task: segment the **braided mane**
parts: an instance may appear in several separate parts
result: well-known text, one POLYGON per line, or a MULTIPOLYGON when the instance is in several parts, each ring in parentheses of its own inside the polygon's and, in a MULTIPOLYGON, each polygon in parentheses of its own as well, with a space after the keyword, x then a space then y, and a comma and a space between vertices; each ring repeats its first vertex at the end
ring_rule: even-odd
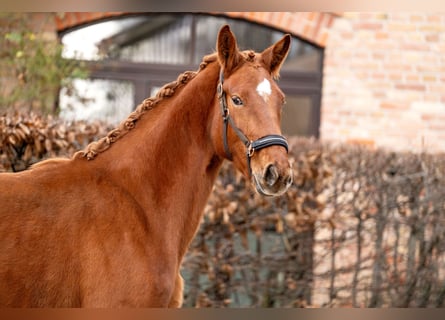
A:
POLYGON ((179 75, 177 79, 163 86, 154 97, 147 98, 129 115, 127 119, 121 122, 118 127, 112 130, 104 137, 96 141, 91 143, 83 150, 79 151, 74 154, 73 158, 81 158, 85 157, 89 160, 93 160, 96 156, 111 147, 112 144, 121 138, 134 128, 137 121, 147 112, 155 107, 161 101, 165 98, 173 96, 177 89, 182 87, 185 85, 210 63, 216 61, 218 56, 214 53, 204 57, 199 67, 198 71, 187 71, 179 75))

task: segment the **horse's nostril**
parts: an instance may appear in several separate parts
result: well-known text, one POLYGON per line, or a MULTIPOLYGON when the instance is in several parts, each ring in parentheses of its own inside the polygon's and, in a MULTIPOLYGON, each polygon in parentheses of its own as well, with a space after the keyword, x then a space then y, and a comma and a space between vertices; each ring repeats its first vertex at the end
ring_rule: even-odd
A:
POLYGON ((292 183, 292 176, 290 175, 285 178, 285 182, 286 186, 290 186, 292 183))
POLYGON ((273 165, 269 165, 266 169, 265 171, 264 178, 265 181, 268 186, 272 186, 276 183, 279 178, 279 174, 277 168, 273 165))

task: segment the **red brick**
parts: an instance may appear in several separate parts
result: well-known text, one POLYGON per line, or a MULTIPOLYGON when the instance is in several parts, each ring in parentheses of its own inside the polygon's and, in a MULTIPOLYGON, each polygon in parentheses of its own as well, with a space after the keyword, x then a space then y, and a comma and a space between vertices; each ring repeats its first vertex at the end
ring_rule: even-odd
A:
POLYGON ((73 17, 71 13, 66 13, 63 18, 63 28, 65 28, 72 27, 74 22, 73 19, 73 17))
POLYGON ((373 93, 373 97, 377 99, 383 99, 387 98, 387 93, 388 92, 384 91, 375 90, 373 93))
POLYGON ((264 24, 266 25, 270 25, 272 22, 272 17, 271 12, 257 12, 252 19, 252 21, 258 22, 259 21, 264 24))
POLYGON ((99 12, 94 12, 92 13, 91 14, 91 18, 94 19, 99 19, 105 16, 101 13, 99 12))
POLYGON ((390 38, 389 37, 389 36, 388 32, 384 31, 379 31, 381 32, 376 32, 375 34, 375 38, 378 40, 382 40, 390 38))
POLYGON ((280 23, 283 19, 285 13, 283 12, 273 12, 271 13, 270 22, 271 24, 279 26, 281 25, 280 23))
POLYGON ((340 37, 344 40, 349 40, 354 38, 355 36, 354 32, 352 31, 344 31, 339 33, 340 37))
POLYGON ((412 71, 412 66, 409 64, 407 64, 401 63, 397 61, 392 60, 388 62, 385 62, 383 65, 383 69, 389 71, 397 72, 398 73, 392 75, 398 76, 401 76, 404 72, 408 71, 412 71))
POLYGON ((440 94, 433 92, 426 92, 424 95, 423 100, 427 102, 440 102, 440 94))
MULTIPOLYGON (((434 65, 417 65, 419 66, 415 66, 415 70, 419 72, 438 72, 438 66, 434 65)), ((445 69, 444 67, 444 71, 445 73, 445 69)))
POLYGON ((374 20, 375 18, 375 14, 371 12, 360 12, 358 15, 358 19, 356 20, 365 21, 374 20))
POLYGON ((312 21, 314 21, 315 20, 317 15, 316 16, 316 12, 308 12, 306 16, 307 20, 312 21))
POLYGON ((442 32, 445 30, 445 26, 441 24, 425 24, 427 25, 423 25, 419 26, 419 30, 423 32, 442 32))
POLYGON ((415 31, 417 30, 417 26, 414 24, 408 24, 404 22, 403 23, 399 22, 395 23, 394 22, 390 22, 387 26, 389 32, 410 32, 415 31))
POLYGON ((56 26, 57 30, 61 30, 65 28, 64 15, 61 15, 61 17, 57 16, 56 16, 55 20, 56 22, 56 26))
POLYGON ((248 12, 247 14, 247 18, 250 20, 254 20, 256 15, 256 13, 254 12, 248 12))
POLYGON ((429 22, 436 23, 441 23, 441 18, 442 20, 441 16, 437 15, 431 15, 427 17, 427 21, 429 22))
POLYGON ((312 30, 312 26, 308 23, 306 23, 303 28, 302 34, 306 39, 310 39, 311 38, 310 35, 312 30))
POLYGON ((436 120, 437 116, 437 114, 433 113, 425 113, 421 114, 421 120, 424 121, 428 122, 431 121, 436 120))
POLYGON ((445 130, 445 124, 441 123, 433 123, 428 125, 428 128, 432 130, 440 131, 444 132, 445 130))
POLYGON ((420 43, 409 43, 407 44, 403 44, 399 47, 403 50, 424 51, 430 51, 431 47, 429 45, 420 43))
POLYGON ((373 72, 372 74, 372 78, 375 80, 382 80, 386 78, 386 73, 378 72, 373 72))
POLYGON ((354 61, 351 64, 351 65, 354 69, 356 68, 362 70, 375 70, 379 68, 379 64, 378 61, 365 61, 358 59, 360 60, 354 61))
POLYGON ((409 15, 405 14, 407 13, 397 12, 393 12, 390 15, 390 19, 388 20, 392 22, 395 21, 398 23, 406 23, 409 19, 409 15))
POLYGON ((381 52, 376 52, 372 53, 373 60, 374 59, 381 60, 385 58, 386 54, 385 56, 385 53, 381 52))
POLYGON ((376 147, 375 146, 375 142, 374 139, 356 138, 351 138, 346 140, 347 143, 355 145, 366 146, 372 148, 376 147))
POLYGON ((428 82, 437 82, 437 76, 435 75, 426 75, 424 76, 423 77, 423 81, 428 82))
POLYGON ((88 13, 75 12, 73 13, 73 17, 74 19, 76 24, 80 24, 84 23, 84 20, 88 19, 89 21, 90 17, 90 14, 88 13))
POLYGON ((410 18, 410 22, 413 23, 423 22, 425 20, 425 16, 424 15, 416 14, 415 15, 411 15, 410 18))
POLYGON ((318 14, 314 24, 313 24, 312 28, 311 33, 309 36, 310 39, 316 39, 318 35, 320 29, 321 23, 323 19, 323 15, 319 14, 318 14))
POLYGON ((439 93, 444 93, 445 91, 445 83, 441 83, 439 82, 437 83, 430 83, 429 82, 428 87, 430 90, 431 91, 439 93))
POLYGON ((420 76, 417 74, 409 74, 405 76, 406 81, 411 82, 418 82, 420 80, 420 76))
POLYGON ((421 84, 397 84, 395 85, 396 89, 403 90, 408 90, 421 91, 425 91, 426 88, 425 85, 421 84))
POLYGON ((327 15, 328 18, 326 22, 326 28, 330 28, 332 25, 334 20, 334 16, 331 14, 324 14, 327 15))
POLYGON ((439 40, 439 35, 436 33, 432 34, 427 34, 425 37, 426 41, 431 42, 438 42, 439 40))
POLYGON ((316 43, 323 47, 325 47, 327 43, 328 39, 328 33, 327 31, 323 31, 318 37, 316 40, 316 43))
POLYGON ((350 117, 352 115, 352 111, 350 110, 340 110, 337 112, 335 113, 342 117, 350 117))
POLYGON ((374 31, 378 30, 382 30, 383 26, 383 24, 382 23, 372 22, 360 22, 354 24, 354 29, 368 30, 372 30, 374 31))
POLYGON ((389 102, 383 102, 380 104, 380 108, 387 110, 405 110, 409 109, 409 105, 405 104, 407 103, 389 102))

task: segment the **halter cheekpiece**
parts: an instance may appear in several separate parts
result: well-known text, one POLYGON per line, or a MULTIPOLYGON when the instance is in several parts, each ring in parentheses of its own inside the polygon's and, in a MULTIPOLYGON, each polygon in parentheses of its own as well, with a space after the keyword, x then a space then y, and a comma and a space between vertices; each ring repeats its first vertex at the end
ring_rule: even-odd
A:
POLYGON ((237 127, 229 113, 227 102, 226 94, 223 89, 223 85, 224 79, 223 70, 221 69, 219 77, 219 82, 217 88, 217 92, 220 103, 222 116, 224 124, 223 129, 223 142, 226 155, 228 159, 232 160, 232 155, 230 151, 227 138, 228 126, 230 125, 236 134, 246 147, 246 154, 249 176, 251 176, 251 168, 250 161, 255 152, 256 151, 271 146, 276 145, 284 147, 288 153, 288 144, 286 138, 280 135, 273 134, 264 136, 256 140, 252 141, 237 127))

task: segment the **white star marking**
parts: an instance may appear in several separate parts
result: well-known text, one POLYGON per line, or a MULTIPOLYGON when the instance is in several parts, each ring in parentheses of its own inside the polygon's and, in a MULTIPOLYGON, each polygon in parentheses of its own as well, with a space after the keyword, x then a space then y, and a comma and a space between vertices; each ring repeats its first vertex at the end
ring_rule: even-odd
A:
POLYGON ((270 94, 271 96, 271 86, 270 82, 266 79, 265 79, 260 83, 259 83, 256 89, 256 90, 258 93, 265 101, 267 104, 270 94))

